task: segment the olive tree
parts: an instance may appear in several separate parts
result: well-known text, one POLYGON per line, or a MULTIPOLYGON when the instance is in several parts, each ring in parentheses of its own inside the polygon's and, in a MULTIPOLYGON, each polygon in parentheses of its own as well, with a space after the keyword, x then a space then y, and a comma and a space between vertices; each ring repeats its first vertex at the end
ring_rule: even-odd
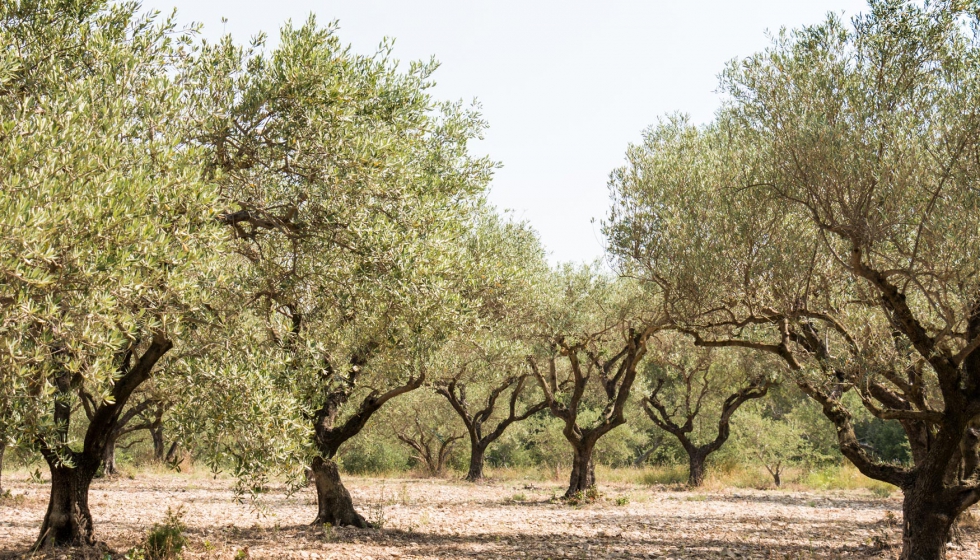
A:
POLYGON ((445 397, 465 426, 470 444, 469 466, 466 479, 472 482, 483 479, 485 458, 488 447, 502 436, 509 427, 543 410, 548 405, 536 394, 537 386, 525 360, 531 346, 534 320, 541 311, 541 283, 550 272, 546 263, 543 249, 536 235, 526 224, 508 221, 497 215, 493 208, 487 207, 477 214, 472 226, 462 240, 466 249, 464 298, 474 306, 474 320, 458 330, 445 350, 444 373, 435 383, 436 392, 445 397))
POLYGON ((279 379, 265 386, 307 413, 319 505, 315 523, 367 525, 353 508, 332 460, 342 445, 361 431, 376 412, 390 400, 424 385, 430 358, 470 312, 460 295, 458 265, 462 248, 455 242, 467 228, 469 217, 491 174, 492 162, 468 155, 467 142, 479 136, 484 125, 478 112, 450 103, 436 103, 427 92, 436 63, 412 63, 400 71, 388 43, 372 56, 355 55, 338 39, 333 26, 321 27, 312 18, 301 27, 284 26, 278 47, 266 53, 259 43, 247 50, 234 45, 229 38, 203 47, 195 79, 195 99, 214 108, 200 124, 199 141, 209 153, 207 172, 220 186, 225 208, 221 216, 244 268, 239 289, 242 309, 262 326, 271 362, 263 369, 279 379))
POLYGON ((599 439, 625 422, 625 410, 640 364, 647 352, 648 339, 662 325, 658 313, 644 314, 639 304, 645 300, 627 280, 616 281, 588 267, 577 269, 565 267, 554 273, 554 284, 557 288, 550 303, 551 312, 543 315, 537 351, 526 358, 542 391, 551 413, 564 423, 563 434, 573 449, 574 455, 566 499, 596 486, 593 453, 599 439), (593 419, 583 412, 598 411, 593 419))
POLYGON ((649 130, 643 145, 630 148, 627 165, 614 173, 611 184, 615 203, 606 230, 622 271, 641 276, 667 295, 663 300, 673 321, 703 346, 742 346, 782 358, 799 387, 818 403, 835 426, 841 451, 864 475, 899 486, 904 494, 903 559, 942 558, 955 517, 980 499, 976 443, 971 426, 980 412, 980 286, 977 220, 980 198, 976 183, 979 139, 978 6, 971 2, 935 2, 923 7, 906 1, 872 1, 867 14, 854 18, 850 26, 832 16, 825 23, 779 34, 772 48, 729 67, 722 80, 728 101, 714 123, 698 128, 677 117, 649 130), (873 416, 900 422, 912 447, 912 467, 882 462, 859 443, 845 395, 851 391, 873 416))
POLYGON ((652 345, 655 350, 647 368, 652 387, 641 403, 646 414, 654 425, 676 438, 688 455, 689 463, 688 486, 699 487, 704 483, 706 458, 723 447, 730 437, 732 416, 747 402, 765 397, 774 380, 772 375, 758 370, 748 355, 716 349, 698 349, 678 336, 666 337, 662 340, 657 340, 652 345), (708 411, 717 407, 718 414, 708 411), (713 424, 713 430, 705 426, 713 424))
POLYGON ((36 545, 94 543, 93 523, 87 492, 122 412, 132 395, 150 380, 172 349, 180 345, 189 323, 207 319, 208 288, 223 282, 215 257, 221 250, 221 228, 215 219, 216 189, 201 180, 200 151, 187 143, 186 123, 195 120, 182 94, 188 39, 169 23, 135 15, 136 4, 111 5, 102 1, 56 2, 40 1, 8 2, 0 6, 0 216, 0 373, 10 379, 10 406, 16 421, 5 426, 41 453, 51 472, 50 500, 36 545), (70 438, 71 410, 82 399, 92 411, 81 442, 70 438))

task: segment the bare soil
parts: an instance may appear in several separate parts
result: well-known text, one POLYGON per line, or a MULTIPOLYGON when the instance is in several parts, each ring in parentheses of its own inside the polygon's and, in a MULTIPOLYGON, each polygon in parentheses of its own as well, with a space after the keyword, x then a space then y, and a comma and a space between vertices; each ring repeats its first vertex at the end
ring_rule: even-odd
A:
MULTIPOLYGON (((506 480, 477 485, 451 480, 344 478, 361 514, 382 528, 368 529, 310 527, 316 508, 312 487, 287 497, 284 486, 272 486, 262 496, 262 509, 236 501, 229 479, 176 474, 137 474, 133 479, 122 477, 94 482, 90 497, 98 537, 119 557, 142 544, 149 528, 163 521, 167 508, 181 508, 189 542, 183 558, 427 559, 470 558, 556 559, 560 558, 759 559, 842 558, 897 558, 900 535, 900 495, 880 499, 865 490, 822 492, 731 489, 705 492, 641 485, 603 484, 603 496, 596 502, 572 506, 553 499, 563 491, 562 484, 506 480)), ((3 476, 14 497, 0 500, 0 558, 22 558, 36 537, 47 503, 47 486, 16 475, 3 476)), ((971 527, 962 531, 961 546, 950 552, 950 560, 980 558, 980 532, 971 527)), ((106 558, 105 551, 48 551, 44 558, 106 558)))

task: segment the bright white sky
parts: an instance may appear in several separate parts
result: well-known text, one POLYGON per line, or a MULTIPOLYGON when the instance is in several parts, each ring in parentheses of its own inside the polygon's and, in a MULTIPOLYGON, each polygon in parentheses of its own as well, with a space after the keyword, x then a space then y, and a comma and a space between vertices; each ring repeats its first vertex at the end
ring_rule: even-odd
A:
POLYGON ((540 234, 552 261, 588 262, 603 254, 600 224, 608 209, 607 179, 611 170, 622 164, 627 144, 639 141, 641 131, 663 115, 677 111, 689 113, 696 122, 709 121, 718 105, 717 76, 727 60, 752 54, 770 44, 765 31, 821 22, 829 10, 851 16, 866 9, 864 0, 703 0, 699 2, 651 0, 646 1, 420 0, 144 0, 144 8, 168 12, 177 6, 179 23, 202 22, 204 37, 216 38, 226 31, 243 44, 260 30, 269 33, 269 46, 276 44, 279 26, 289 18, 300 25, 312 11, 323 24, 339 19, 341 39, 361 53, 373 53, 383 36, 396 38, 395 55, 405 61, 435 57, 443 64, 436 74, 435 96, 446 100, 479 100, 490 126, 485 140, 472 147, 475 153, 486 153, 503 164, 493 180, 490 198, 500 209, 511 209, 517 218, 527 220, 540 234))

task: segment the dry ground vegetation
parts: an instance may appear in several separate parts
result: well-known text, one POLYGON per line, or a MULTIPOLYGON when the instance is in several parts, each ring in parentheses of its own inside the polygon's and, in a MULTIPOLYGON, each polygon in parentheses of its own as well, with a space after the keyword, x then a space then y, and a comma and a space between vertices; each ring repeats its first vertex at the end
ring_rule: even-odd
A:
MULTIPOLYGON (((316 511, 315 496, 310 488, 288 496, 285 484, 272 484, 261 493, 261 506, 235 499, 232 480, 200 470, 178 473, 159 470, 142 470, 95 482, 90 493, 97 538, 107 546, 100 550, 44 551, 35 555, 25 553, 33 543, 47 503, 48 489, 45 479, 26 469, 3 476, 10 495, 0 500, 0 558, 145 558, 147 532, 165 522, 167 511, 179 515, 187 541, 181 557, 217 559, 272 558, 332 559, 407 558, 421 559, 468 558, 556 559, 563 558, 646 558, 669 559, 707 558, 786 559, 833 558, 897 558, 900 539, 901 496, 870 484, 853 469, 844 468, 827 489, 791 483, 778 490, 753 482, 742 488, 747 479, 711 477, 704 488, 689 492, 680 484, 658 484, 677 477, 663 469, 600 471, 605 482, 597 499, 568 504, 556 498, 564 491, 565 479, 536 473, 495 472, 488 483, 473 484, 454 478, 436 479, 346 477, 346 482, 359 509, 377 528, 363 529, 309 525, 316 511)), ((956 560, 980 557, 980 531, 975 523, 966 522, 948 558, 956 560)))

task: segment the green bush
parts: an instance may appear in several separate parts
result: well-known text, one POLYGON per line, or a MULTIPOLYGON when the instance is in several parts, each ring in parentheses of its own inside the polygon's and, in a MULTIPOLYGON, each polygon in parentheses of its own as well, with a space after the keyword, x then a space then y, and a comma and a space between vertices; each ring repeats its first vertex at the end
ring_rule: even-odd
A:
POLYGON ((187 527, 182 523, 183 509, 179 506, 175 511, 168 506, 164 523, 154 525, 147 535, 145 552, 148 560, 168 560, 181 558, 182 549, 188 541, 183 534, 187 527))

